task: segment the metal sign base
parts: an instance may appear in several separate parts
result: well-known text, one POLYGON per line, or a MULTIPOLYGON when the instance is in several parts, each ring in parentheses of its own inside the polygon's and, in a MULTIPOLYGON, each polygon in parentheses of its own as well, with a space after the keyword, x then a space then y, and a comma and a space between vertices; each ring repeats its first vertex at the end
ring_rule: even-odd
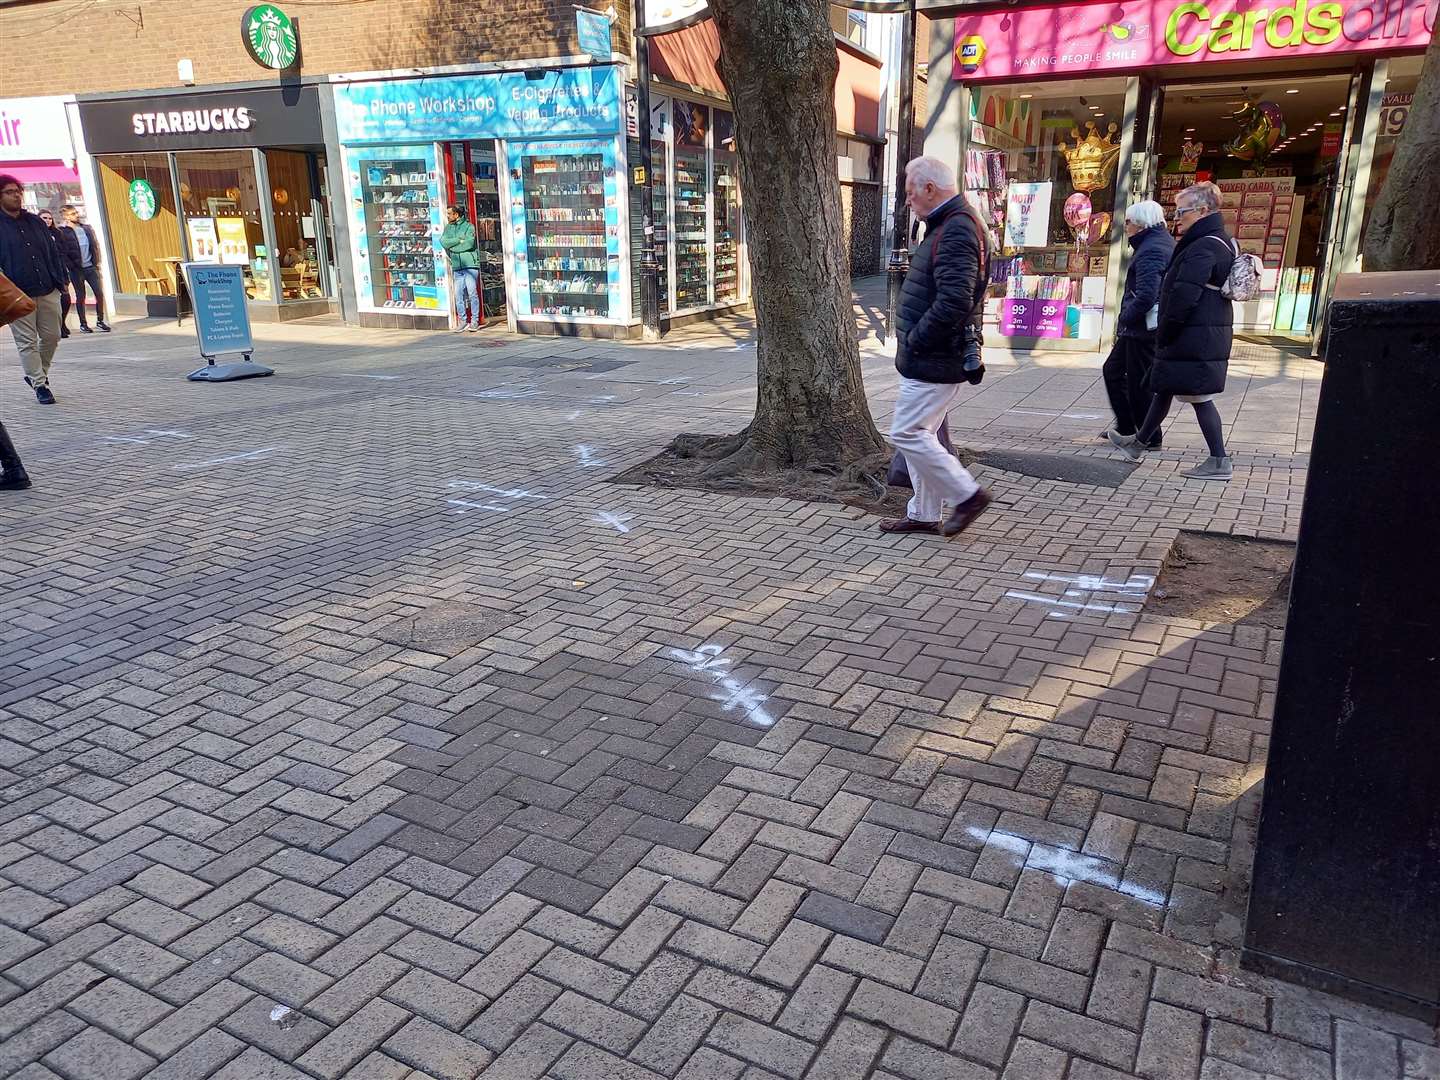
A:
POLYGON ((242 361, 217 366, 213 358, 208 358, 208 365, 186 375, 188 381, 220 382, 274 375, 273 369, 253 363, 248 352, 242 361))

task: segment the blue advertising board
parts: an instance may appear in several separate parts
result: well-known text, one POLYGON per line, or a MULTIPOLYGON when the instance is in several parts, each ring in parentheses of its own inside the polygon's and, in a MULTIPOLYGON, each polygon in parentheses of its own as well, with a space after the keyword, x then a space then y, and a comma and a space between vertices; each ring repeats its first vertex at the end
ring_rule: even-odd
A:
POLYGON ((334 93, 338 139, 345 144, 437 140, 548 138, 619 134, 624 117, 619 69, 613 65, 577 68, 543 69, 336 85, 334 93))
POLYGON ((577 26, 577 38, 580 51, 596 60, 607 61, 612 58, 612 51, 609 18, 602 13, 581 9, 575 11, 577 26))
POLYGON ((184 270, 193 306, 200 354, 205 357, 213 357, 225 353, 249 353, 253 348, 242 267, 238 265, 222 265, 198 263, 184 263, 184 270))

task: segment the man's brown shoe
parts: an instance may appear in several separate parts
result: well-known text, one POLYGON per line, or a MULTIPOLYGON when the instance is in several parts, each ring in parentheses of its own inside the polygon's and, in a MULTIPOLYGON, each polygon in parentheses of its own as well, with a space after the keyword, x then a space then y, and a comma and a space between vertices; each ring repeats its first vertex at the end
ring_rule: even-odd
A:
POLYGON ((940 526, 940 534, 946 537, 957 535, 968 527, 989 506, 991 499, 982 488, 968 499, 954 508, 951 513, 940 526))
POLYGON ((880 530, 887 533, 908 533, 915 532, 935 534, 939 532, 939 523, 914 520, 907 517, 882 520, 879 525, 880 530))

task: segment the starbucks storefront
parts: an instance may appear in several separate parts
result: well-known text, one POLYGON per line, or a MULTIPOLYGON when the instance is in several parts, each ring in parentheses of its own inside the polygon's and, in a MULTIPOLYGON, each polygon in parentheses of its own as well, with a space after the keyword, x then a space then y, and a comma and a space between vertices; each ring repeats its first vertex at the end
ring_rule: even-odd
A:
POLYGON ((210 262, 243 266, 252 319, 274 322, 331 312, 336 291, 332 242, 327 216, 328 185, 317 87, 306 85, 286 86, 82 100, 77 104, 81 125, 93 153, 104 228, 114 280, 117 312, 140 314, 175 314, 181 262, 210 262))

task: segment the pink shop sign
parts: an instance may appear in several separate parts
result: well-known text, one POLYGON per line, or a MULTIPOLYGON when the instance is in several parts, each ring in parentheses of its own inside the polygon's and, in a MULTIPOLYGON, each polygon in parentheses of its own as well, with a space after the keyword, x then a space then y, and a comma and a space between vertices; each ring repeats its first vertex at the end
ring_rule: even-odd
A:
POLYGON ((968 81, 1122 70, 1151 66, 1214 61, 1282 59, 1309 56, 1423 50, 1430 40, 1440 0, 1297 0, 1267 4, 1259 0, 1132 0, 1128 2, 1025 8, 957 17, 952 77, 968 81))

